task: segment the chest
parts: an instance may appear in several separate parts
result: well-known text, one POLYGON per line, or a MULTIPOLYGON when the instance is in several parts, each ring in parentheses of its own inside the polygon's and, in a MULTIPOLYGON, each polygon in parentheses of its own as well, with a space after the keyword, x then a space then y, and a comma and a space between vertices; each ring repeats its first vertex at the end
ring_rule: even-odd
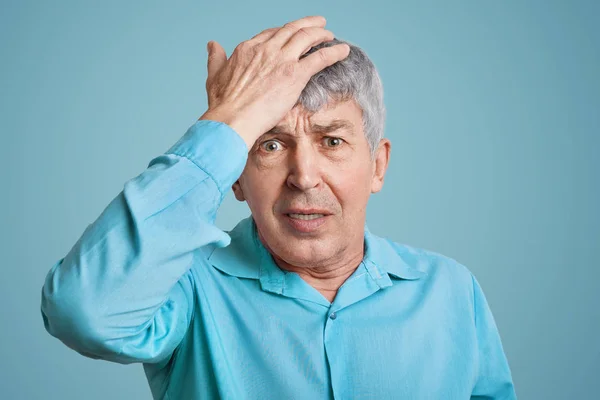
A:
POLYGON ((337 310, 310 301, 266 293, 249 281, 212 286, 197 293, 194 318, 183 342, 174 356, 171 375, 186 393, 212 390, 212 397, 239 399, 272 398, 308 399, 347 398, 468 398, 475 374, 475 338, 470 326, 468 310, 462 310, 460 304, 450 305, 409 286, 381 290, 347 307, 337 310))

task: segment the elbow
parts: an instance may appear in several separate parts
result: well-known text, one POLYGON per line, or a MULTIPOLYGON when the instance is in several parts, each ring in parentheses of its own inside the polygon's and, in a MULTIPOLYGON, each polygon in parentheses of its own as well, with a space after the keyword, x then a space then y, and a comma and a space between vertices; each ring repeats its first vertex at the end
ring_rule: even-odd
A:
POLYGON ((58 339, 70 348, 86 356, 93 358, 101 358, 108 353, 118 354, 119 349, 114 346, 118 343, 111 341, 105 330, 98 324, 92 313, 77 305, 70 304, 69 302, 58 302, 54 299, 42 296, 41 313, 45 329, 49 334, 58 339))
POLYGON ((108 353, 118 353, 118 342, 111 340, 108 330, 102 324, 100 310, 93 306, 90 300, 81 295, 81 291, 77 290, 55 290, 56 286, 52 285, 52 270, 42 288, 40 309, 45 329, 49 334, 58 339, 70 348, 86 356, 93 358, 99 358, 108 353))
POLYGON ((173 331, 160 334, 156 325, 153 320, 148 326, 135 328, 136 333, 130 336, 123 336, 123 330, 105 323, 103 319, 81 307, 73 305, 67 302, 58 303, 48 298, 43 296, 41 311, 45 329, 53 336, 57 338, 68 347, 84 356, 95 359, 100 359, 125 364, 140 362, 153 363, 161 361, 174 350, 173 331))
POLYGON ((40 309, 45 329, 52 336, 58 339, 70 348, 87 357, 112 361, 124 364, 136 362, 157 362, 172 352, 187 327, 189 318, 177 318, 187 310, 187 303, 168 301, 158 309, 154 311, 145 304, 143 308, 119 303, 120 296, 108 296, 106 287, 91 284, 92 279, 84 279, 86 271, 76 272, 72 265, 63 265, 60 269, 61 259, 47 276, 41 292, 41 305, 40 309), (183 311, 179 310, 178 305, 184 306, 183 311))

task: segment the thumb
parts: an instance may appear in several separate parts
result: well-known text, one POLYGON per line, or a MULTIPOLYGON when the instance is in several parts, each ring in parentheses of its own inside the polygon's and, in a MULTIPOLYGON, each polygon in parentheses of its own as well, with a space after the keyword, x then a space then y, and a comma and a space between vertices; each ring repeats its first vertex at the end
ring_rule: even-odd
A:
POLYGON ((225 51, 222 46, 215 41, 209 41, 207 45, 208 55, 207 68, 208 66, 208 79, 210 79, 220 70, 227 60, 227 56, 225 51))

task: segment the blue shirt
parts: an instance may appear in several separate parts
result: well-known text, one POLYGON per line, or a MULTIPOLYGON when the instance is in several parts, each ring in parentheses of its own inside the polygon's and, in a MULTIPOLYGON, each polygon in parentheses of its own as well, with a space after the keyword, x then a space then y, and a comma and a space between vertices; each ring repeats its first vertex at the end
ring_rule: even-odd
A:
POLYGON ((365 228, 365 256, 356 270, 341 286, 332 304, 297 274, 280 270, 258 238, 252 217, 243 220, 229 233, 214 226, 215 214, 224 197, 243 170, 247 157, 247 145, 233 129, 220 121, 196 121, 168 151, 151 160, 146 170, 131 180, 85 231, 67 255, 56 262, 48 273, 42 291, 41 311, 46 330, 71 348, 88 357, 122 363, 142 362, 154 399, 516 399, 512 379, 497 327, 480 285, 467 268, 449 257, 378 237, 365 228))

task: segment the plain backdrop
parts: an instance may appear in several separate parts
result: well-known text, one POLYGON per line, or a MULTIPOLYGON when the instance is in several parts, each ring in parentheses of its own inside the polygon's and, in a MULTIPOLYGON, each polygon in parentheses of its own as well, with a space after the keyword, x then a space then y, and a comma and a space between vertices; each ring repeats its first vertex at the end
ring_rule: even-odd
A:
MULTIPOLYGON (((324 15, 335 35, 362 47, 377 66, 383 81, 388 115, 385 134, 393 143, 391 162, 383 191, 371 197, 367 219, 370 230, 395 241, 440 252, 466 265, 480 281, 494 314, 520 399, 593 399, 600 391, 599 296, 600 200, 600 77, 600 2, 590 1, 295 1, 102 1, 1 1, 0 18, 1 247, 0 294, 0 399, 150 399, 150 393, 141 365, 122 365, 84 358, 45 332, 39 307, 42 284, 52 264, 65 255, 127 181, 143 171, 151 159, 167 150, 206 109, 206 42, 216 40, 231 54, 236 45, 265 29, 308 15, 324 15)), ((216 219, 219 227, 229 229, 250 212, 229 193, 216 219)))

